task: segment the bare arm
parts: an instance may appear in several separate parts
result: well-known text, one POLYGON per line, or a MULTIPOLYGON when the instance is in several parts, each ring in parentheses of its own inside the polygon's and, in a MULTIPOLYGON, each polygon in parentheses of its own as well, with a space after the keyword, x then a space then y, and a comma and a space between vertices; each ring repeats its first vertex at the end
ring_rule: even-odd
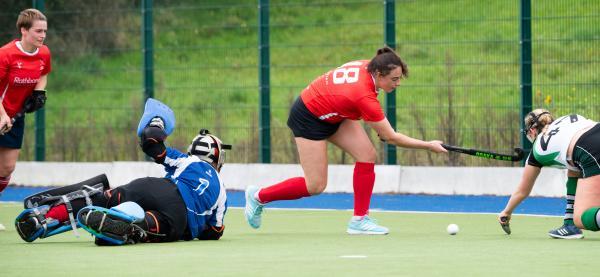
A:
POLYGON ((37 90, 45 90, 47 83, 47 75, 42 75, 39 80, 34 89, 37 90))
MULTIPOLYGON (((7 114, 7 113, 2 104, 0 104, 0 135, 3 135, 9 131, 12 127, 12 123, 11 119, 7 114)), ((0 103, 2 103, 3 99, 3 98, 0 97, 0 103)))
POLYGON ((441 146, 442 141, 435 140, 431 141, 425 141, 413 138, 405 135, 401 133, 395 132, 386 117, 382 120, 377 122, 371 122, 367 121, 366 123, 377 132, 380 138, 388 143, 398 146, 408 148, 420 149, 424 149, 432 151, 438 153, 445 153, 448 151, 441 146))
POLYGON ((505 217, 509 220, 514 210, 524 199, 528 197, 531 192, 537 178, 541 172, 541 168, 529 165, 526 165, 520 182, 516 190, 512 194, 504 210, 500 213, 499 218, 505 217))
MULTIPOLYGON (((9 131, 12 127, 12 123, 6 112, 2 103, 3 103, 3 97, 0 97, 0 135, 4 134, 4 133, 9 131)), ((0 81, 7 77, 8 73, 8 61, 4 59, 4 55, 0 60, 0 81)))

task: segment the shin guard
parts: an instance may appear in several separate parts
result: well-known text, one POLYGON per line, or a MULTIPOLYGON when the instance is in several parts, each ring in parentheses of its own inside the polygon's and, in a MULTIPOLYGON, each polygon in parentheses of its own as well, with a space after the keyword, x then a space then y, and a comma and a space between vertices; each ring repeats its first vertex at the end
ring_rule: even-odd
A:
POLYGON ((106 175, 103 174, 79 183, 67 186, 52 189, 31 195, 25 198, 24 202, 25 210, 18 215, 15 221, 15 227, 22 239, 28 242, 31 242, 38 238, 44 238, 64 232, 72 229, 77 238, 79 235, 76 229, 80 227, 75 219, 75 215, 79 209, 87 205, 96 204, 93 202, 105 202, 102 192, 110 187, 106 175), (68 220, 62 222, 53 218, 47 217, 46 214, 53 208, 64 204, 68 215, 68 220))
POLYGON ((170 228, 168 224, 157 211, 146 211, 145 216, 143 221, 137 224, 140 226, 146 231, 147 235, 145 242, 164 242, 167 235, 164 232, 170 228), (163 223, 160 222, 163 221, 163 223))
POLYGON ((85 198, 88 205, 92 205, 90 197, 95 194, 110 189, 108 180, 105 174, 102 174, 76 184, 52 189, 34 194, 29 196, 24 199, 24 209, 32 208, 44 205, 48 205, 52 206, 59 202, 64 200, 62 196, 66 196, 69 201, 74 199, 85 198))

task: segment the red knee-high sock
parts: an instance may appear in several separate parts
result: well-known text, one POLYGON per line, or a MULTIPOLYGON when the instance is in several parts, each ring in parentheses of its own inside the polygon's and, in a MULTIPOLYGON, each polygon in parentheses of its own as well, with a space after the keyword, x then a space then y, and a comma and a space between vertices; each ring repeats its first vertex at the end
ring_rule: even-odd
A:
POLYGON ((371 198, 375 180, 374 163, 356 162, 355 165, 353 177, 354 201, 354 216, 364 216, 368 214, 370 203, 371 198))
POLYGON ((291 200, 298 199, 303 197, 310 196, 306 184, 305 178, 301 177, 294 177, 274 185, 260 189, 258 196, 258 200, 262 203, 266 203, 278 200, 291 200))
POLYGON ((0 192, 2 192, 8 185, 11 178, 11 175, 10 175, 6 177, 0 177, 0 192))
POLYGON ((50 208, 46 215, 46 218, 52 218, 57 220, 60 222, 64 222, 68 220, 69 220, 67 209, 65 204, 60 204, 60 205, 50 208))

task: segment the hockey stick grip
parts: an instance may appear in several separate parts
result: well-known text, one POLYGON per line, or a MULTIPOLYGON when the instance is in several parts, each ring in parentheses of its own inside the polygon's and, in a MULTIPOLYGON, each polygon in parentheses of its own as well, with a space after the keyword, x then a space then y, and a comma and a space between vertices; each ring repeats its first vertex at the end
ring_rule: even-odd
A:
POLYGON ((16 114, 15 115, 12 119, 11 117, 11 123, 13 123, 14 124, 18 118, 22 117, 25 114, 23 113, 25 112, 21 111, 16 114))

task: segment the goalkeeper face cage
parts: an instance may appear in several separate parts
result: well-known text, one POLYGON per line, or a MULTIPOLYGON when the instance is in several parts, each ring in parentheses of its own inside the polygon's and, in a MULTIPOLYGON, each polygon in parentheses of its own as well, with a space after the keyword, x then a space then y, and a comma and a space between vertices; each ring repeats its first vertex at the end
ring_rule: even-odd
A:
POLYGON ((188 154, 198 156, 200 159, 212 164, 216 164, 218 172, 220 170, 225 161, 225 149, 231 149, 231 145, 223 144, 221 140, 217 137, 209 133, 209 131, 205 129, 202 129, 199 134, 192 141, 188 148, 188 154))

